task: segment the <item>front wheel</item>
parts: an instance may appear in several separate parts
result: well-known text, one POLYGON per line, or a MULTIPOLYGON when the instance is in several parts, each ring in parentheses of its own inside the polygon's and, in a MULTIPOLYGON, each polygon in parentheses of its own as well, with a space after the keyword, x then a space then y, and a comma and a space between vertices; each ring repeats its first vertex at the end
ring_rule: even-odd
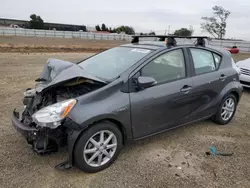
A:
POLYGON ((218 123, 219 124, 224 125, 230 122, 234 116, 234 115, 236 111, 237 104, 237 100, 235 96, 236 95, 230 94, 225 97, 220 105, 220 106, 217 112, 213 118, 214 122, 218 123))
POLYGON ((74 152, 75 165, 82 170, 86 172, 91 172, 91 173, 100 171, 110 166, 114 161, 122 148, 122 135, 120 131, 117 126, 111 123, 107 122, 101 122, 93 125, 85 131, 77 142, 75 147, 74 152))

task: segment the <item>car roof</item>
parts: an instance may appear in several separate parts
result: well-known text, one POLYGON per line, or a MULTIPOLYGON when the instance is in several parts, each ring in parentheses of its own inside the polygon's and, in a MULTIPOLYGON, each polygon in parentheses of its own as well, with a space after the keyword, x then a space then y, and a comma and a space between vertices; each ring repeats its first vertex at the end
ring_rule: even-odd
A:
POLYGON ((205 46, 206 47, 201 46, 197 46, 193 44, 180 44, 170 48, 166 46, 166 42, 158 41, 141 41, 137 43, 133 43, 121 45, 122 47, 139 48, 154 50, 163 49, 170 49, 178 47, 186 47, 201 48, 209 50, 216 51, 221 54, 224 55, 232 55, 228 51, 222 48, 219 48, 213 47, 209 45, 205 46))
POLYGON ((141 48, 153 50, 157 50, 157 49, 166 47, 166 45, 164 44, 160 44, 159 42, 155 42, 151 41, 153 42, 148 42, 144 43, 146 42, 135 43, 120 45, 123 47, 139 48, 141 48))

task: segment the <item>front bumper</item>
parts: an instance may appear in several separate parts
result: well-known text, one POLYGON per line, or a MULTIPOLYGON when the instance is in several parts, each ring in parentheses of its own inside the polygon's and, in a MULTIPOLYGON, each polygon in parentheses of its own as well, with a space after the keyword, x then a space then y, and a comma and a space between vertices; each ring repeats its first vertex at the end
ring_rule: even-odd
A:
POLYGON ((248 75, 241 74, 240 77, 240 82, 244 88, 245 87, 250 88, 250 76, 248 75))
POLYGON ((26 138, 27 142, 32 145, 34 151, 40 154, 54 152, 58 151, 59 147, 63 147, 63 146, 67 145, 67 133, 65 129, 63 128, 52 129, 48 128, 43 128, 31 127, 28 125, 24 123, 19 120, 19 113, 14 110, 11 118, 12 124, 13 127, 26 138))
MULTIPOLYGON (((78 138, 82 131, 83 130, 81 126, 68 118, 66 118, 63 124, 60 129, 47 129, 31 127, 27 125, 26 125, 19 120, 19 113, 14 110, 11 117, 12 125, 15 129, 25 137, 29 144, 33 145, 33 150, 38 153, 41 154, 45 153, 54 152, 58 150, 58 147, 61 147, 67 145, 69 154, 67 164, 72 165, 73 163, 73 154, 74 146, 78 138), (51 142, 52 138, 55 144, 51 146, 51 142)), ((61 169, 61 165, 59 165, 60 167, 61 169)))
POLYGON ((39 129, 31 127, 28 126, 22 123, 19 119, 19 113, 14 110, 11 118, 12 124, 13 127, 19 132, 29 141, 30 141, 36 138, 38 134, 39 130, 39 129))

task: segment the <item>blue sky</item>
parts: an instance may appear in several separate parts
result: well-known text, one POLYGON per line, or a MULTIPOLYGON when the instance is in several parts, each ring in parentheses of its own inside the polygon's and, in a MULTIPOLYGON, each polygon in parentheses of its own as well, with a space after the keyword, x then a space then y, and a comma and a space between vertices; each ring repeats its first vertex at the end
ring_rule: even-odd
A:
POLYGON ((207 33, 202 32, 200 28, 201 18, 203 16, 212 16, 212 5, 220 5, 232 12, 228 20, 226 37, 232 38, 241 38, 250 40, 250 19, 248 18, 250 14, 250 0, 174 0, 127 0, 123 1, 113 0, 48 0, 0 0, 0 17, 28 20, 30 14, 35 13, 39 15, 47 22, 53 22, 73 24, 82 24, 90 26, 103 23, 109 26, 113 27, 121 25, 129 25, 134 27, 137 32, 148 32, 153 29, 158 34, 163 34, 170 24, 171 32, 182 27, 193 27, 196 35, 207 35, 207 33))

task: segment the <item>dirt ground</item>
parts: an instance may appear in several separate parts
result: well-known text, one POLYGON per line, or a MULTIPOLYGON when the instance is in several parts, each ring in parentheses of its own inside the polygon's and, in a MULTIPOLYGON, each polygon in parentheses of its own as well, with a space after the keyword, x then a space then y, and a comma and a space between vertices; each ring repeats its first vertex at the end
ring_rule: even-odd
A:
MULTIPOLYGON (((190 188, 197 187, 202 188, 213 187, 241 188, 250 186, 250 131, 249 127, 250 117, 250 90, 245 90, 237 110, 236 116, 230 124, 225 126, 216 125, 210 121, 204 121, 176 129, 135 143, 124 147, 123 151, 113 165, 107 169, 101 172, 93 174, 88 174, 80 171, 75 168, 65 171, 58 171, 53 167, 67 158, 67 150, 63 149, 59 152, 51 155, 41 156, 35 154, 27 144, 24 138, 12 128, 10 118, 12 110, 16 107, 21 107, 21 100, 25 89, 34 85, 34 81, 38 76, 46 61, 49 57, 53 57, 76 62, 88 56, 90 54, 80 53, 33 53, 29 54, 9 53, 0 53, 0 99, 1 103, 0 116, 0 187, 21 187, 25 188, 32 187, 46 188, 59 187, 89 187, 93 188, 98 187, 102 188, 107 187, 112 187, 116 188, 121 187, 145 187, 149 188, 154 187, 181 187, 190 188), (205 153, 211 145, 214 145, 218 151, 234 152, 233 156, 228 157, 216 156, 206 156, 205 153)), ((246 57, 236 56, 238 60, 246 57)))
POLYGON ((87 40, 75 38, 72 39, 68 38, 57 38, 35 37, 12 36, 0 36, 0 52, 56 52, 96 52, 108 49, 112 47, 118 46, 122 44, 128 43, 128 41, 114 40, 87 40))

